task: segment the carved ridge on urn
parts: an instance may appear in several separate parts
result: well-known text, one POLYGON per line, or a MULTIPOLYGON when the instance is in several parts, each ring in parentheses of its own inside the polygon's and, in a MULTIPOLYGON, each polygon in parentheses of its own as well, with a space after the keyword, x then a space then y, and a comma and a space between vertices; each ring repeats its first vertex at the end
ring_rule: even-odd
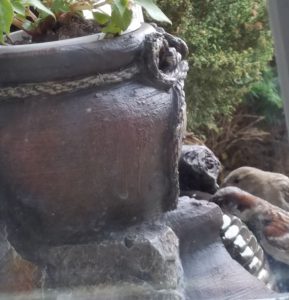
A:
MULTIPOLYGON (((143 50, 141 60, 141 64, 142 76, 141 81, 162 90, 171 90, 174 110, 175 114, 172 114, 172 123, 175 129, 173 132, 170 140, 175 142, 168 143, 169 153, 171 153, 170 174, 172 174, 171 178, 170 187, 178 186, 178 163, 182 140, 186 127, 185 120, 186 108, 184 87, 184 83, 188 70, 188 64, 185 59, 188 54, 188 48, 186 44, 183 40, 165 32, 162 28, 155 26, 156 32, 146 35, 144 42, 143 50)), ((172 189, 168 193, 166 198, 163 202, 163 211, 176 209, 179 189, 172 189)))

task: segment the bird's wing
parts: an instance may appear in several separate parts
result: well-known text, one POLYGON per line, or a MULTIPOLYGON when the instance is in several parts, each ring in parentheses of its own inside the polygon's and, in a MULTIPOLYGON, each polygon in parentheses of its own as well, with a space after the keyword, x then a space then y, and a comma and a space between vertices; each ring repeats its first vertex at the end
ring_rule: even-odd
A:
POLYGON ((287 232, 285 235, 281 236, 263 236, 260 241, 260 243, 266 253, 271 255, 276 260, 286 264, 289 265, 289 236, 287 232))
POLYGON ((279 237, 266 237, 268 243, 273 247, 277 249, 288 251, 289 251, 289 235, 285 236, 279 237))
POLYGON ((283 214, 284 213, 275 213, 272 217, 272 218, 268 224, 264 226, 263 235, 270 245, 279 249, 285 250, 289 250, 289 218, 288 216, 283 214))
POLYGON ((287 205, 289 209, 289 178, 285 176, 279 177, 276 176, 275 180, 274 178, 273 181, 273 185, 277 187, 284 201, 284 205, 287 205))

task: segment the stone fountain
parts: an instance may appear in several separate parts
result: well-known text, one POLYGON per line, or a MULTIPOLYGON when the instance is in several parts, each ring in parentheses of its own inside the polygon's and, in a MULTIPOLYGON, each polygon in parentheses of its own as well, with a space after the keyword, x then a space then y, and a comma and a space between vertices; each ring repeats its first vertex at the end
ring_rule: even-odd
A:
MULTIPOLYGON (((185 197, 178 198, 178 164, 185 125, 185 101, 183 87, 187 71, 187 48, 184 42, 151 25, 144 24, 140 29, 115 39, 98 41, 94 36, 37 45, 17 45, 12 52, 0 48, 1 81, 0 98, 0 191, 1 197, 0 264, 0 290, 7 300, 16 293, 23 293, 21 299, 126 299, 216 299, 221 298, 239 299, 272 295, 270 291, 229 256, 222 243, 219 232, 222 224, 222 211, 214 204, 185 197), (45 54, 47 59, 40 58, 45 54)), ((18 32, 15 38, 22 38, 18 32)))

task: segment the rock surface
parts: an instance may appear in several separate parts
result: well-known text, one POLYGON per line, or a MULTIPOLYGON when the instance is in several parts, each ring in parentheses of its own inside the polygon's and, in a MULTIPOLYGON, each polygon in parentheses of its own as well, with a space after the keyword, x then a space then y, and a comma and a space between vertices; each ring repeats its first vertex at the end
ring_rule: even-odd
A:
MULTIPOLYGON (((101 239, 90 244, 67 245, 41 249, 40 264, 46 275, 43 278, 42 290, 37 290, 27 294, 21 294, 14 296, 5 294, 4 299, 15 300, 37 299, 74 300, 171 300, 240 299, 263 298, 277 295, 266 288, 264 284, 250 274, 231 258, 221 241, 219 231, 222 224, 222 213, 217 205, 204 201, 199 201, 186 197, 182 197, 176 210, 166 213, 163 219, 159 220, 159 224, 145 224, 131 227, 124 231, 112 232, 101 239)), ((19 274, 25 274, 24 270, 20 270, 19 274)))
POLYGON ((181 281, 183 274, 182 266, 179 257, 179 246, 178 239, 173 231, 167 225, 148 225, 137 227, 132 227, 124 232, 113 232, 107 237, 94 243, 78 245, 67 245, 49 248, 43 251, 41 259, 46 271, 46 277, 44 285, 47 288, 72 287, 83 286, 87 285, 96 286, 103 284, 108 286, 133 284, 142 287, 144 284, 150 286, 153 291, 168 290, 176 291, 181 289, 181 281))
POLYGON ((184 300, 183 295, 175 290, 161 290, 157 291, 146 285, 142 286, 130 284, 125 284, 121 285, 110 285, 95 287, 83 287, 67 289, 56 289, 43 292, 44 291, 39 290, 32 293, 20 293, 16 295, 0 294, 1 299, 10 300, 80 300, 184 300))
POLYGON ((182 192, 192 190, 198 190, 204 192, 211 193, 215 193, 218 188, 217 179, 221 170, 221 163, 211 150, 205 146, 201 145, 183 145, 182 148, 181 154, 179 162, 179 176, 180 188, 182 192))

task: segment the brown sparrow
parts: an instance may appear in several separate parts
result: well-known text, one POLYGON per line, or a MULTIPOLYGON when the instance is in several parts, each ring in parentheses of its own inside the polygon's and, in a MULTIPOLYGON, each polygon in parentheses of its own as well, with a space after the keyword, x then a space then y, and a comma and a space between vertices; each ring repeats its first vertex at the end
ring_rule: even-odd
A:
POLYGON ((270 254, 275 259, 289 265, 289 213, 286 211, 276 206, 272 205, 266 201, 260 198, 246 192, 236 187, 226 187, 221 189, 209 200, 218 204, 224 212, 234 215, 240 218, 243 222, 247 224, 248 228, 253 232, 266 253, 270 254))
POLYGON ((241 188, 241 189, 261 198, 285 210, 289 211, 289 178, 283 174, 264 171, 256 168, 250 167, 240 167, 229 174, 224 180, 222 187, 227 186, 235 186, 241 188))

